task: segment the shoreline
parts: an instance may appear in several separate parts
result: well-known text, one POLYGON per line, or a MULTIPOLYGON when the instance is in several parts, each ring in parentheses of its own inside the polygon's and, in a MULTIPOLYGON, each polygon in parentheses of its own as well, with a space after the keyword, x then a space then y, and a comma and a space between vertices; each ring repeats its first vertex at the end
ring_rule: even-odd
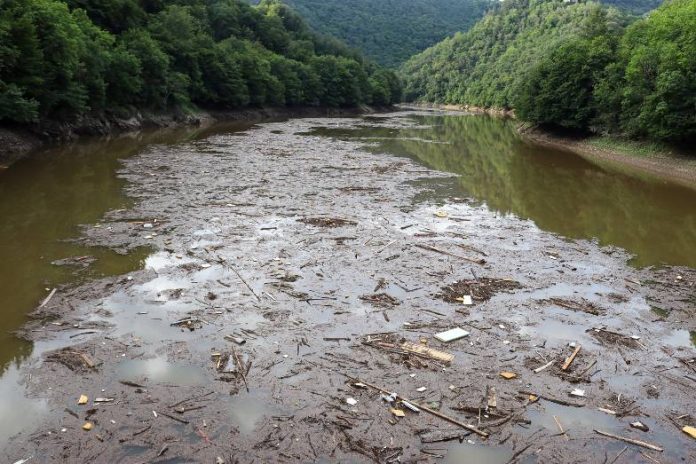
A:
MULTIPOLYGON (((644 156, 631 155, 618 150, 593 146, 587 138, 577 139, 559 135, 534 127, 527 127, 520 121, 517 128, 518 133, 525 139, 540 144, 571 151, 594 163, 601 164, 608 164, 615 168, 637 175, 647 175, 662 181, 671 181, 688 188, 696 189, 696 159, 681 158, 667 153, 661 153, 656 155, 644 156)), ((516 119, 514 111, 492 108, 484 108, 467 105, 422 104, 415 103, 400 105, 401 108, 410 108, 456 111, 463 111, 474 114, 483 114, 499 117, 516 119)))
POLYGON ((86 116, 72 122, 49 122, 38 126, 8 125, 0 124, 0 169, 4 169, 33 152, 54 145, 63 144, 90 137, 115 137, 150 129, 171 129, 181 127, 203 127, 222 122, 269 120, 279 118, 351 116, 376 112, 390 108, 381 108, 362 105, 354 108, 306 107, 268 107, 227 110, 201 109, 189 114, 183 114, 174 112, 153 114, 137 113, 129 118, 123 118, 99 116, 86 116))
POLYGON ((575 139, 557 135, 538 129, 531 129, 519 126, 518 131, 522 137, 533 142, 562 149, 569 150, 590 161, 601 164, 607 164, 624 171, 628 171, 632 174, 647 175, 658 180, 673 182, 688 188, 696 189, 696 161, 665 154, 644 157, 626 154, 616 150, 594 146, 586 139, 575 139))

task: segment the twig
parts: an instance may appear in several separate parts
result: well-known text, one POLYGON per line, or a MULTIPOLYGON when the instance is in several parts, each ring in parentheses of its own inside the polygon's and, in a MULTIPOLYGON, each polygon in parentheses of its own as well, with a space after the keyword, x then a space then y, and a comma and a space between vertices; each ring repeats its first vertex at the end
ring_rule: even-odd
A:
POLYGON ((457 258, 461 259, 477 264, 485 264, 486 261, 483 259, 476 259, 462 256, 458 255, 442 250, 423 244, 415 244, 415 246, 426 250, 438 253, 457 258))
POLYGON ((555 360, 551 360, 546 364, 538 368, 534 369, 534 373, 539 373, 544 370, 546 369, 555 363, 555 360))
POLYGON ((521 454, 533 445, 533 441, 532 443, 530 443, 513 454, 513 456, 508 460, 506 464, 510 464, 514 462, 521 454))
MULTIPOLYGON (((214 391, 210 391, 210 392, 204 394, 191 397, 187 398, 169 406, 169 408, 175 408, 175 407, 188 402, 201 399, 211 395, 215 393, 214 391)), ((132 385, 130 386, 134 386, 136 385, 132 385)))
POLYGON ((38 307, 40 309, 44 307, 52 298, 56 292, 58 288, 54 288, 38 307))
POLYGON ((657 464, 661 464, 660 461, 659 461, 653 457, 643 452, 641 452, 640 455, 651 461, 656 463, 657 464))
POLYGON ((614 464, 628 448, 628 446, 625 446, 615 457, 609 464, 614 464))
POLYGON ((651 444, 646 442, 616 435, 606 432, 594 429, 595 432, 600 435, 615 439, 646 448, 656 451, 663 452, 664 449, 656 445, 651 444))
POLYGON ((518 392, 525 395, 532 395, 537 397, 548 401, 566 406, 579 407, 584 407, 586 403, 577 403, 564 400, 534 392, 522 390, 518 392))
MULTIPOLYGON (((485 438, 490 435, 486 432, 481 430, 471 425, 463 423, 455 419, 445 415, 437 411, 431 409, 416 402, 398 395, 401 400, 411 404, 426 412, 472 432, 485 438)), ((386 394, 392 394, 389 391, 365 381, 343 374, 348 378, 356 382, 362 383, 376 390, 386 394)))
POLYGON ((578 345, 573 352, 570 357, 568 357, 562 367, 562 371, 567 371, 581 349, 581 345, 578 345))
POLYGON ((147 431, 151 429, 152 425, 149 425, 145 427, 145 428, 135 432, 132 435, 132 437, 134 437, 146 432, 147 431))
POLYGON ((262 301, 260 297, 246 281, 237 270, 234 265, 231 264, 222 258, 216 255, 215 259, 222 265, 227 267, 231 269, 244 284, 251 292, 255 296, 258 301, 262 301))
POLYGON ((185 424, 189 424, 189 421, 173 416, 163 412, 158 412, 159 415, 164 416, 172 420, 185 424))
POLYGON ((232 264, 227 264, 228 266, 238 277, 252 293, 256 298, 259 302, 262 299, 256 293, 253 289, 245 280, 232 264))
POLYGON ((246 388, 247 392, 249 392, 249 389, 245 373, 246 366, 242 365, 241 361, 236 352, 232 347, 232 352, 238 366, 238 368, 246 388))
POLYGON ((565 431, 564 430, 560 422, 556 416, 554 414, 553 418, 557 425, 561 433, 565 438, 567 440, 569 440, 569 438, 565 431))

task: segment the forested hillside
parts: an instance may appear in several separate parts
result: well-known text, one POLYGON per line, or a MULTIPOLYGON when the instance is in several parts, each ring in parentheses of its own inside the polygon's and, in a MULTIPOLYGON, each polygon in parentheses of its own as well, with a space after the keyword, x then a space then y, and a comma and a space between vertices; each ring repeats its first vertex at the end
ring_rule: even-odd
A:
POLYGON ((657 8, 664 0, 602 0, 603 3, 617 7, 636 14, 642 14, 650 11, 657 8))
POLYGON ((406 99, 515 109, 520 118, 537 123, 598 132, 610 132, 671 141, 684 141, 696 138, 696 0, 671 0, 644 18, 638 19, 596 3, 569 4, 559 0, 506 0, 501 7, 484 18, 468 32, 446 40, 410 60, 401 68, 406 81, 406 99))
POLYGON ((339 38, 351 46, 359 49, 367 56, 386 66, 398 66, 412 56, 455 32, 466 30, 481 18, 490 5, 495 2, 491 0, 283 0, 292 6, 316 31, 339 38))
POLYGON ((349 106, 363 103, 386 104, 400 99, 399 84, 394 74, 364 62, 359 55, 336 40, 318 36, 311 32, 299 16, 276 0, 265 0, 256 8, 239 0, 65 0, 3 0, 0 12, 0 120, 24 123, 45 119, 65 120, 91 112, 118 112, 126 114, 136 108, 156 111, 197 105, 232 108, 254 105, 310 105, 349 106))

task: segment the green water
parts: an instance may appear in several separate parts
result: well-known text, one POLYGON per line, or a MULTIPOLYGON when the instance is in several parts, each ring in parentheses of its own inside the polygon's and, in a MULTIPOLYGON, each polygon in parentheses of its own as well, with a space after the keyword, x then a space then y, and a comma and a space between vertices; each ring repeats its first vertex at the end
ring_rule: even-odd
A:
POLYGON ((492 210, 532 220, 539 228, 573 238, 596 239, 603 245, 617 245, 634 254, 633 264, 640 267, 663 264, 696 266, 696 190, 663 181, 629 175, 613 168, 599 166, 573 153, 527 142, 518 135, 512 122, 493 117, 464 116, 424 116, 413 118, 425 128, 394 129, 367 126, 357 129, 318 129, 315 134, 351 139, 360 138, 374 145, 370 150, 411 158, 431 168, 457 174, 456 183, 442 183, 440 191, 433 189, 429 194, 431 198, 445 200, 447 196, 472 197, 484 203, 492 210))

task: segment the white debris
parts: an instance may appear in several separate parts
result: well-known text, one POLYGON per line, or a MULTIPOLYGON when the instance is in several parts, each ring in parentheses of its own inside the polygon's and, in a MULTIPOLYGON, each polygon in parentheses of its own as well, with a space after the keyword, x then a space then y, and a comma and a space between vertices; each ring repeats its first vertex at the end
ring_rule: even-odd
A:
POLYGON ((433 336, 438 340, 444 342, 449 342, 463 338, 469 335, 470 333, 458 327, 457 328, 451 329, 447 331, 436 334, 433 336))

